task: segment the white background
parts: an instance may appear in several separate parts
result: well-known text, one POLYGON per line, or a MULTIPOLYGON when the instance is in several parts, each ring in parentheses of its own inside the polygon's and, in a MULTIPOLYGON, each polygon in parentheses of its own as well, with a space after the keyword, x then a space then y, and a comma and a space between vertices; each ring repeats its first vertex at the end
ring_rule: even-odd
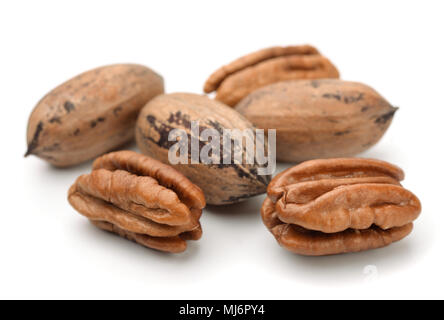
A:
POLYGON ((268 298, 272 299, 325 298, 443 298, 444 276, 443 150, 443 56, 443 6, 441 1, 289 1, 224 1, 70 1, 0 1, 0 55, 1 141, 0 298, 268 298), (317 258, 296 256, 280 248, 261 222, 259 212, 263 195, 241 204, 205 210, 202 220, 204 235, 200 241, 190 243, 189 249, 185 254, 169 255, 153 251, 96 229, 70 207, 66 199, 67 190, 78 175, 89 171, 90 163, 70 169, 55 169, 36 157, 22 158, 26 148, 25 134, 28 116, 39 99, 55 86, 81 72, 102 65, 120 62, 144 63, 164 76, 167 92, 184 91, 201 93, 204 81, 215 69, 239 56, 264 47, 307 43, 314 45, 337 65, 343 79, 359 81, 371 85, 393 104, 400 107, 391 126, 380 143, 361 156, 383 159, 401 166, 406 172, 405 186, 422 200, 423 210, 411 236, 387 248, 362 253, 317 258))

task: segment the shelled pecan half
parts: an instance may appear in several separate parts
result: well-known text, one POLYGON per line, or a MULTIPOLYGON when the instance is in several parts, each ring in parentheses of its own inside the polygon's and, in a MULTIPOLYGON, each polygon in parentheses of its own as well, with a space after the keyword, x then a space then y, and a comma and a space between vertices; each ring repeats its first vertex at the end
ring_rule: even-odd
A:
POLYGON ((360 251, 383 247, 408 235, 413 227, 412 222, 420 215, 421 203, 415 195, 401 186, 400 182, 404 177, 403 170, 384 161, 354 158, 329 159, 311 160, 286 170, 276 176, 269 185, 267 191, 268 196, 264 202, 261 212, 264 223, 275 237, 280 245, 293 252, 305 255, 325 255, 360 251))
POLYGON ((222 67, 215 71, 207 80, 204 86, 204 93, 210 93, 217 90, 216 99, 228 105, 233 106, 250 93, 259 88, 272 83, 288 80, 305 79, 339 78, 339 73, 335 66, 326 58, 322 56, 316 48, 308 45, 300 45, 302 46, 273 47, 260 50, 241 57, 222 67))
POLYGON ((130 151, 120 151, 107 154, 94 160, 92 172, 79 177, 69 190, 68 195, 69 202, 77 211, 88 218, 99 228, 116 233, 145 246, 162 251, 171 252, 182 252, 187 248, 186 240, 197 240, 201 237, 202 231, 199 221, 202 211, 205 206, 205 199, 201 189, 192 183, 183 175, 171 167, 149 157, 130 151))

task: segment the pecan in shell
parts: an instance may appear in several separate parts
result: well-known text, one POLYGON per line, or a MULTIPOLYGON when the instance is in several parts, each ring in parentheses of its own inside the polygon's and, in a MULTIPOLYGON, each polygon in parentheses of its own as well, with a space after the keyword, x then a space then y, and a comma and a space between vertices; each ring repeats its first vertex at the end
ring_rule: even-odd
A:
POLYGON ((134 64, 114 64, 90 70, 79 75, 58 86, 42 98, 35 107, 30 116, 27 129, 27 138, 28 148, 25 156, 35 155, 58 167, 66 167, 75 165, 96 157, 120 147, 134 138, 134 128, 139 111, 152 98, 164 92, 163 78, 148 67, 134 64))
MULTIPOLYGON (((136 142, 141 152, 164 163, 170 163, 169 154, 171 148, 178 142, 169 140, 168 136, 176 130, 186 132, 189 149, 187 153, 187 163, 171 164, 174 168, 182 173, 203 190, 207 203, 213 205, 223 205, 240 202, 257 195, 265 193, 267 186, 271 179, 271 175, 260 175, 258 169, 265 166, 255 162, 250 164, 245 161, 238 163, 231 161, 224 165, 225 146, 223 144, 223 139, 219 139, 219 154, 214 153, 218 163, 205 163, 201 160, 194 164, 191 158, 192 152, 192 139, 198 140, 198 151, 199 155, 208 142, 199 134, 204 131, 215 131, 222 138, 225 130, 236 130, 252 132, 256 129, 247 120, 234 110, 219 102, 205 96, 187 93, 171 93, 158 96, 148 103, 140 112, 136 128, 136 142), (198 134, 193 133, 192 122, 199 124, 198 134)), ((259 140, 252 135, 246 137, 246 141, 239 144, 242 152, 242 159, 255 158, 255 148, 247 148, 248 143, 255 146, 259 140)), ((235 145, 238 141, 230 137, 230 145, 235 145)), ((264 150, 268 148, 266 140, 264 150)))
POLYGON ((403 170, 386 162, 368 159, 348 158, 312 160, 286 170, 275 177, 269 185, 267 190, 268 196, 264 202, 261 212, 264 223, 282 246, 293 252, 305 255, 325 255, 360 251, 383 247, 408 235, 413 227, 412 222, 420 215, 421 203, 415 195, 401 186, 400 182, 404 176, 403 170))
POLYGON ((115 233, 148 247, 167 252, 183 252, 186 248, 186 240, 197 240, 201 237, 202 231, 199 221, 205 202, 204 196, 200 188, 191 183, 187 178, 173 168, 158 161, 131 151, 121 151, 107 154, 95 160, 92 173, 80 176, 69 190, 68 199, 71 205, 80 213, 88 218, 98 227, 115 233))
POLYGON ((364 151, 377 143, 388 129, 398 108, 394 107, 378 92, 365 84, 334 79, 284 81, 260 88, 249 95, 236 105, 235 109, 257 127, 265 130, 276 129, 276 157, 278 161, 299 163, 303 161, 314 159, 337 158, 351 157, 364 151))

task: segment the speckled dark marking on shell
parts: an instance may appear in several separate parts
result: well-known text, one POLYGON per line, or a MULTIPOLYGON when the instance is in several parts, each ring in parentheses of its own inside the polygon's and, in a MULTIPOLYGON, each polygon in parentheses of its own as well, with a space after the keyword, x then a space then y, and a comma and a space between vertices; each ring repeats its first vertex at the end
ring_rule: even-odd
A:
POLYGON ((315 82, 307 80, 282 82, 264 87, 254 92, 242 100, 235 108, 257 127, 267 130, 276 129, 276 138, 277 160, 287 162, 299 162, 311 159, 353 156, 365 150, 378 142, 388 128, 397 109, 388 102, 373 89, 363 84, 333 79, 320 79, 315 82))
POLYGON ((120 64, 107 66, 88 71, 73 78, 62 84, 43 97, 34 109, 29 119, 27 131, 28 149, 25 156, 32 154, 44 159, 57 166, 64 167, 74 165, 96 157, 111 150, 115 149, 133 139, 135 122, 140 109, 151 99, 157 95, 163 93, 163 78, 145 66, 130 64, 120 64))
MULTIPOLYGON (((191 135, 191 121, 199 121, 199 134, 206 129, 214 129, 221 134, 224 129, 249 129, 253 128, 252 124, 231 108, 221 103, 200 95, 181 93, 177 93, 158 96, 149 102, 142 110, 138 119, 136 131, 136 140, 141 152, 168 164, 168 149, 177 142, 168 140, 168 135, 172 129, 182 129, 186 131, 189 143, 192 138, 199 139, 199 150, 208 143, 199 138, 191 135)), ((220 205, 238 202, 265 192, 270 176, 263 176, 258 174, 258 165, 236 164, 223 164, 223 156, 221 152, 218 164, 190 164, 191 142, 188 146, 189 163, 174 165, 176 169, 180 171, 203 190, 208 204, 220 205)), ((244 157, 247 152, 244 145, 244 157)))

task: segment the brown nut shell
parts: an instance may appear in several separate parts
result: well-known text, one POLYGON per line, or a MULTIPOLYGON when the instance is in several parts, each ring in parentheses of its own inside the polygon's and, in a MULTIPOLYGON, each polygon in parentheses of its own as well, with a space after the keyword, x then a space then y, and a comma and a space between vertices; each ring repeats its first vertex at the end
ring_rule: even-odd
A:
POLYGON ((408 235, 413 227, 412 222, 420 215, 421 203, 415 195, 401 186, 400 181, 405 176, 400 168, 380 160, 349 158, 351 159, 325 159, 308 161, 282 172, 273 179, 268 188, 268 195, 262 207, 261 212, 264 223, 282 246, 294 252, 306 255, 321 255, 361 251, 385 246, 408 235))
POLYGON ((202 233, 199 221, 205 201, 202 191, 181 174, 170 167, 155 160, 131 151, 121 151, 108 154, 96 160, 91 173, 80 176, 71 187, 68 193, 68 199, 71 205, 80 213, 88 218, 97 226, 103 229, 114 232, 120 235, 152 248, 172 252, 180 252, 186 248, 186 240, 198 240, 202 233))
POLYGON ((40 100, 34 109, 29 119, 27 131, 27 138, 28 148, 26 155, 34 154, 56 166, 63 167, 71 166, 88 160, 116 148, 133 139, 135 122, 140 109, 151 99, 164 91, 163 78, 145 66, 133 64, 117 64, 102 67, 85 72, 67 81, 51 91, 40 100))
POLYGON ((258 128, 266 129, 276 129, 276 157, 278 161, 289 162, 302 162, 310 159, 344 157, 352 156, 364 151, 378 142, 388 128, 397 109, 389 104, 382 96, 373 89, 363 84, 335 79, 323 79, 308 81, 286 81, 270 85, 255 91, 242 100, 235 108, 258 128))
MULTIPOLYGON (((191 131, 191 123, 196 120, 199 125, 199 134, 206 129, 213 129, 222 137, 224 129, 254 129, 251 123, 230 107, 201 95, 185 93, 172 93, 158 96, 147 104, 142 110, 138 119, 136 131, 136 138, 137 144, 142 153, 168 164, 168 151, 178 141, 169 141, 168 138, 171 131, 175 129, 180 129, 187 133, 189 147, 194 136, 191 131)), ((234 203, 242 201, 248 198, 265 192, 271 177, 267 175, 259 175, 257 171, 259 164, 237 163, 224 164, 223 159, 219 158, 219 164, 191 163, 191 152, 188 152, 188 162, 184 164, 176 164, 172 166, 182 173, 195 184, 199 186, 203 191, 208 204, 219 205, 234 203)), ((242 151, 243 159, 255 155, 248 153, 255 150, 247 150, 244 143, 242 151)), ((207 142, 199 136, 198 147, 199 154, 207 142)), ((220 141, 221 157, 223 148, 222 141, 220 141)))
POLYGON ((244 56, 217 70, 209 77, 204 86, 204 91, 207 93, 217 90, 216 99, 230 106, 233 106, 250 93, 259 88, 276 82, 288 80, 303 79, 338 78, 339 73, 334 65, 326 58, 320 55, 317 49, 308 45, 302 46, 276 47, 263 49, 244 56))

